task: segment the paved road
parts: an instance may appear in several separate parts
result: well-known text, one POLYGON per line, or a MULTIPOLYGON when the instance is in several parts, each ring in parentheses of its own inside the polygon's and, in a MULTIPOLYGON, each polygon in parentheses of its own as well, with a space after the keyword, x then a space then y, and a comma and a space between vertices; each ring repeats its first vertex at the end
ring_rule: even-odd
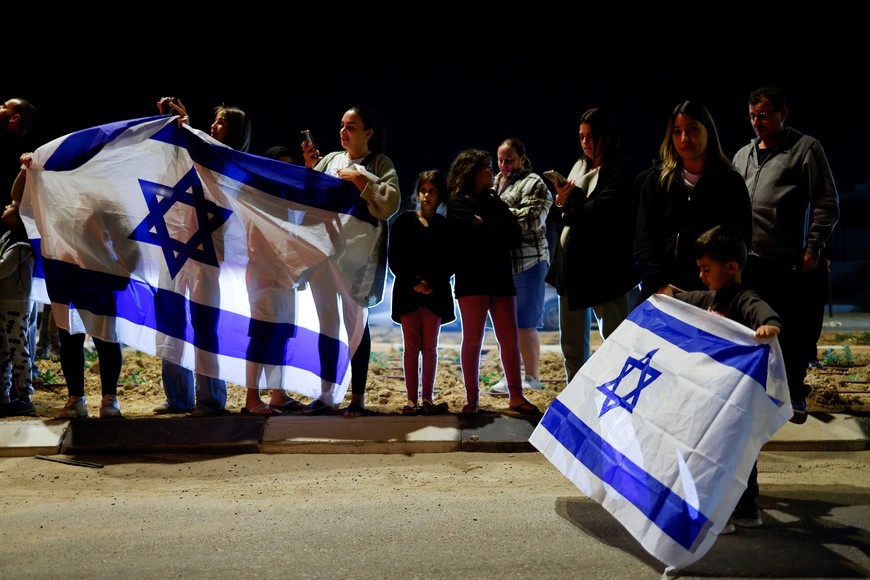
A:
MULTIPOLYGON (((522 453, 432 453, 416 455, 337 455, 255 454, 224 456, 200 455, 86 455, 78 458, 104 465, 100 468, 82 467, 27 457, 1 458, 0 578, 376 578, 380 580, 419 578, 565 578, 652 579, 661 577, 664 566, 646 553, 613 518, 555 470, 539 452, 522 453)), ((710 552, 683 573, 683 577, 867 578, 870 574, 870 451, 830 453, 762 452, 759 464, 765 527, 720 537, 710 552)))

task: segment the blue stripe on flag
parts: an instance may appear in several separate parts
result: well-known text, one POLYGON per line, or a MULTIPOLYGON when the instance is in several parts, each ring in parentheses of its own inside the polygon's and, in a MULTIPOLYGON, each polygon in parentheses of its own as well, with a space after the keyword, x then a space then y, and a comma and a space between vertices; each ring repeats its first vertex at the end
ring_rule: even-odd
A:
POLYGON ((111 123, 71 133, 58 146, 44 165, 44 170, 57 171, 64 171, 76 169, 98 154, 104 145, 112 141, 124 132, 137 125, 165 117, 157 116, 111 123))
POLYGON ((627 319, 686 352, 706 354, 721 364, 729 366, 744 374, 748 375, 766 390, 770 349, 770 344, 741 345, 717 336, 686 323, 675 317, 668 314, 657 308, 650 301, 645 301, 633 310, 627 319))
POLYGON ((44 279, 44 271, 42 263, 41 238, 29 238, 29 241, 33 249, 35 259, 34 268, 34 278, 39 278, 44 279))
MULTIPOLYGON (((191 131, 181 128, 172 120, 150 138, 186 149, 195 162, 225 176, 282 199, 333 212, 346 214, 376 226, 379 220, 371 216, 366 203, 360 196, 358 188, 352 183, 300 166, 255 155, 208 143, 191 131)), ((155 120, 168 119, 163 115, 116 122, 78 131, 67 135, 44 164, 44 169, 50 171, 68 171, 78 168, 98 154, 106 144, 110 143, 126 131, 155 120)))
POLYGON ((175 123, 171 123, 152 136, 153 140, 164 142, 186 149, 194 162, 231 179, 268 194, 288 201, 332 212, 346 214, 376 226, 379 222, 370 213, 355 184, 303 166, 266 158, 208 143, 190 131, 179 129, 175 123))
POLYGON ((156 289, 147 284, 121 276, 83 269, 74 264, 52 259, 42 259, 48 280, 59 281, 47 284, 50 301, 98 315, 116 317, 186 341, 205 351, 269 365, 286 365, 310 371, 325 380, 338 383, 346 373, 350 358, 348 347, 342 341, 322 335, 310 329, 288 323, 277 323, 255 320, 240 314, 192 302, 180 294, 168 290, 156 289))
POLYGON ((573 413, 557 397, 548 408, 540 423, 564 447, 595 476, 622 496, 672 539, 687 550, 691 550, 704 528, 710 524, 708 518, 662 483, 615 448, 573 413))

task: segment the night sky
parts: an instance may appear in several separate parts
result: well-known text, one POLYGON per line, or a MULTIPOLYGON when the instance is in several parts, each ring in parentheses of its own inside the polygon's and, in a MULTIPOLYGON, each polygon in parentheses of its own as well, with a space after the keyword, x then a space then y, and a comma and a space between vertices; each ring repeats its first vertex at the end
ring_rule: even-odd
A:
POLYGON ((473 147, 494 151, 506 136, 523 138, 536 172, 555 169, 566 175, 578 154, 578 118, 590 106, 611 109, 626 151, 639 171, 649 165, 663 136, 670 110, 685 97, 697 100, 709 107, 719 128, 722 145, 729 158, 754 135, 746 118, 748 92, 764 84, 782 87, 790 106, 789 124, 821 140, 841 192, 870 181, 866 78, 868 56, 861 20, 845 13, 808 15, 803 23, 769 15, 770 7, 733 7, 731 12, 711 17, 677 12, 657 18, 627 7, 596 15, 544 8, 542 4, 496 13, 492 6, 448 9, 445 3, 418 2, 385 12, 370 8, 364 17, 335 13, 289 18, 269 12, 214 11, 199 22, 171 17, 146 23, 135 19, 109 30, 104 23, 89 23, 103 35, 76 30, 46 38, 58 53, 51 59, 26 59, 4 76, 4 98, 27 97, 40 109, 42 119, 30 139, 35 146, 64 134, 104 123, 153 115, 160 96, 177 96, 187 105, 193 127, 208 131, 215 105, 222 103, 243 108, 253 117, 253 154, 279 144, 298 147, 300 129, 310 128, 322 153, 340 148, 337 129, 344 110, 355 104, 369 104, 384 116, 387 132, 387 151, 397 167, 403 195, 410 194, 417 172, 431 168, 446 169, 460 150, 473 147))

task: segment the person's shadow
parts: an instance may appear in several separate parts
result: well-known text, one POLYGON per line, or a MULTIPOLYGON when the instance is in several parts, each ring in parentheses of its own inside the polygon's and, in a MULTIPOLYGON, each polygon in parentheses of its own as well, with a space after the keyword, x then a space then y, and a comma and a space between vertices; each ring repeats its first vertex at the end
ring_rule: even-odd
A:
MULTIPOLYGON (((781 492, 768 492, 757 498, 762 512, 763 527, 752 529, 738 527, 734 534, 720 536, 707 554, 694 563, 678 572, 675 576, 753 578, 865 578, 870 576, 870 497, 865 489, 843 486, 823 489, 807 487, 798 489, 790 488, 781 492), (825 500, 818 499, 824 492, 825 500)), ((666 566, 648 553, 611 514, 598 504, 580 494, 579 497, 558 499, 556 510, 566 520, 603 543, 635 556, 658 572, 663 572, 666 566)))

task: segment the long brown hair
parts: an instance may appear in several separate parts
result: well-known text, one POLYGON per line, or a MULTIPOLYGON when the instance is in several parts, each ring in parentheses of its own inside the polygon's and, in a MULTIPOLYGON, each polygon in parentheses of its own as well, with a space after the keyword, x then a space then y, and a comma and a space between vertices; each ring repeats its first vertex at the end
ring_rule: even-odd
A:
POLYGON ((708 109, 702 104, 690 100, 686 100, 676 105, 669 118, 664 137, 659 148, 659 155, 661 163, 661 170, 660 183, 666 190, 681 177, 682 165, 682 160, 677 151, 673 141, 673 130, 676 116, 681 113, 702 124, 708 132, 707 146, 705 150, 705 163, 710 164, 719 164, 732 168, 731 160, 723 153, 715 123, 708 109))

